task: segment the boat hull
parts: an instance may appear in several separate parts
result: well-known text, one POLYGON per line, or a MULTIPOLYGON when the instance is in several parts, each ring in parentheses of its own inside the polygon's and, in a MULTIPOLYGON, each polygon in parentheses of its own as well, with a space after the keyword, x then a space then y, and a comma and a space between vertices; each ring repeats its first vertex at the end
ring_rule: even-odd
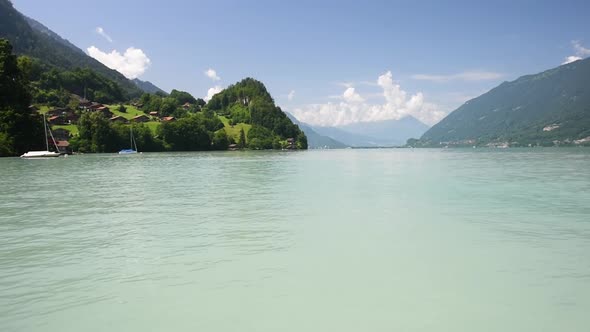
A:
POLYGON ((45 151, 30 151, 20 156, 22 158, 32 159, 33 158, 48 158, 59 157, 61 154, 57 152, 45 151))
POLYGON ((124 150, 119 151, 119 154, 137 154, 137 151, 128 149, 124 150))

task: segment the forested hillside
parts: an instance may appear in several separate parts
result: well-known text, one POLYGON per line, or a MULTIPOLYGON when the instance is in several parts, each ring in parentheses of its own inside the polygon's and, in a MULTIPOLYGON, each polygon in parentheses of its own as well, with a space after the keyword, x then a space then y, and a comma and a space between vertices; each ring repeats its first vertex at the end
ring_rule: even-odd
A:
POLYGON ((97 74, 118 84, 125 98, 138 97, 142 92, 134 83, 118 72, 107 67, 98 61, 87 55, 81 50, 56 34, 40 23, 23 15, 17 11, 9 0, 0 0, 0 38, 6 38, 11 42, 14 52, 18 55, 25 55, 31 58, 44 72, 53 69, 60 71, 71 71, 81 68, 92 70, 97 74))
POLYGON ((207 108, 228 119, 230 125, 236 125, 242 123, 248 124, 252 126, 247 135, 248 148, 259 149, 282 148, 289 139, 294 139, 292 147, 300 149, 307 149, 307 139, 304 133, 287 116, 280 108, 275 105, 274 101, 262 83, 252 78, 247 78, 230 86, 214 96, 207 104, 207 108))
POLYGON ((483 145, 502 145, 519 146, 538 145, 570 145, 585 144, 585 138, 590 137, 590 58, 577 61, 534 75, 523 76, 512 82, 506 82, 486 93, 467 102, 425 133, 417 144, 424 146, 483 145))

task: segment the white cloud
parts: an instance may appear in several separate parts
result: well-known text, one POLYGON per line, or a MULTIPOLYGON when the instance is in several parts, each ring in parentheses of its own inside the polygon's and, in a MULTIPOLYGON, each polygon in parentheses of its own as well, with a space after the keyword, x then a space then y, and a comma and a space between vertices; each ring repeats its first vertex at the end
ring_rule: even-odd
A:
POLYGON ((217 81, 221 79, 217 74, 215 70, 210 68, 204 72, 205 75, 214 81, 217 81))
POLYGON ((295 90, 292 90, 288 93, 287 98, 290 101, 292 101, 295 95, 295 90))
POLYGON ((347 88, 341 97, 342 101, 337 103, 330 102, 323 104, 313 104, 292 110, 291 113, 300 121, 314 125, 323 126, 339 126, 359 122, 370 122, 395 119, 400 119, 410 114, 426 124, 434 124, 445 116, 445 112, 440 111, 436 105, 424 101, 424 95, 420 92, 408 97, 407 93, 397 84, 393 80, 392 73, 389 71, 378 77, 376 84, 382 89, 383 104, 370 104, 351 87, 347 88))
POLYGON ((97 33, 106 39, 108 42, 112 43, 113 41, 111 37, 106 33, 102 27, 97 27, 95 30, 96 34, 97 33))
POLYGON ((435 82, 444 82, 460 80, 463 81, 472 81, 493 80, 498 79, 504 76, 504 74, 495 72, 485 71, 467 71, 459 73, 446 75, 418 74, 412 75, 411 77, 416 80, 423 80, 435 82))
POLYGON ((573 55, 566 57, 562 63, 562 65, 583 59, 585 57, 590 55, 590 49, 583 47, 580 42, 576 40, 572 40, 574 41, 571 41, 574 51, 575 55, 573 55))
POLYGON ((344 92, 342 96, 342 97, 345 102, 352 103, 358 103, 366 101, 359 94, 355 92, 355 88, 353 87, 348 87, 344 92))
POLYGON ((579 41, 572 41, 572 44, 577 55, 582 56, 586 56, 590 55, 590 49, 586 48, 581 45, 579 41))
POLYGON ((104 52, 94 46, 92 46, 87 49, 88 54, 108 67, 116 70, 125 76, 130 79, 136 78, 144 73, 151 63, 151 61, 142 50, 132 47, 128 48, 123 55, 116 50, 113 50, 109 53, 104 52))
POLYGON ((204 100, 208 102, 214 95, 222 91, 224 89, 220 86, 218 85, 208 89, 207 94, 208 95, 204 97, 204 100))
POLYGON ((562 62, 562 65, 577 61, 582 59, 582 57, 572 55, 565 58, 564 62, 562 62))

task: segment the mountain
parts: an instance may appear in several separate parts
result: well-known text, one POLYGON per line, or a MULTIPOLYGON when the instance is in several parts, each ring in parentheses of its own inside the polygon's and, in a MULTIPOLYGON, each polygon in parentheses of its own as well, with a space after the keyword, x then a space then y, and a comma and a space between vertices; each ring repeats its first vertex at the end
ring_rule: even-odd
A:
POLYGON ((370 137, 375 144, 381 146, 397 146, 404 145, 409 138, 414 138, 422 136, 430 127, 411 116, 407 116, 397 120, 388 120, 372 122, 360 122, 338 127, 341 130, 363 137, 370 137))
POLYGON ((274 100, 263 83, 252 78, 247 78, 229 86, 213 96, 205 106, 207 112, 214 112, 225 119, 230 127, 238 126, 242 129, 238 143, 251 149, 308 149, 307 138, 303 131, 295 124, 289 118, 281 109, 275 105, 274 100), (247 132, 242 128, 247 128, 247 132))
POLYGON ((61 70, 74 70, 78 68, 88 68, 116 83, 121 87, 127 98, 138 97, 142 92, 135 84, 120 73, 107 67, 88 55, 71 43, 58 35, 42 24, 23 15, 15 9, 9 0, 0 0, 0 38, 5 38, 9 40, 16 54, 25 55, 38 60, 49 69, 54 68, 61 70))
POLYGON ((351 133, 342 129, 338 127, 328 127, 312 126, 313 130, 319 134, 324 136, 329 137, 335 140, 352 147, 378 147, 379 145, 376 139, 372 137, 351 133))
POLYGON ((417 144, 424 146, 459 145, 508 145, 515 146, 569 144, 583 142, 585 138, 590 137, 590 58, 566 64, 534 75, 523 76, 512 82, 505 82, 486 93, 465 103, 424 134, 417 144))
POLYGON ((47 36, 54 41, 65 46, 82 55, 87 55, 83 51, 73 44, 68 41, 68 40, 63 38, 56 33, 51 30, 41 23, 27 16, 23 15, 23 17, 32 29, 38 31, 38 32, 47 36))
POLYGON ((411 116, 407 116, 399 120, 389 120, 370 122, 362 122, 336 127, 324 127, 314 126, 313 130, 320 134, 331 138, 353 147, 388 147, 404 145, 409 138, 420 137, 428 128, 428 126, 411 116))
POLYGON ((320 149, 324 148, 331 149, 339 149, 348 147, 347 145, 334 139, 330 137, 321 135, 314 130, 311 126, 301 122, 296 119, 291 113, 285 112, 292 122, 298 125, 300 129, 304 132, 307 137, 308 143, 308 147, 312 149, 320 149))
POLYGON ((169 95, 165 91, 161 89, 152 83, 148 81, 143 81, 136 78, 131 81, 140 89, 145 92, 150 93, 161 93, 165 95, 169 95))

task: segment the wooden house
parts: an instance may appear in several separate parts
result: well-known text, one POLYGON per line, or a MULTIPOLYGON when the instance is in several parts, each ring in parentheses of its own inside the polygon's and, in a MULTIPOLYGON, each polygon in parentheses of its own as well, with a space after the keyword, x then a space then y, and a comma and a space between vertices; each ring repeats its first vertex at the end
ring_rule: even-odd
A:
POLYGON ((53 135, 56 140, 61 141, 65 141, 69 140, 70 136, 70 131, 67 130, 62 128, 58 128, 53 130, 52 131, 53 135))
POLYGON ((136 116, 132 118, 132 121, 135 122, 139 123, 140 122, 148 122, 150 120, 148 116, 144 114, 142 114, 137 116, 136 116))
POLYGON ((114 116, 110 118, 111 123, 112 122, 127 123, 128 123, 128 120, 125 118, 121 116, 114 116))
POLYGON ((55 115, 53 116, 49 116, 51 117, 47 118, 47 122, 52 125, 61 125, 65 124, 65 121, 63 116, 59 115, 55 115))

